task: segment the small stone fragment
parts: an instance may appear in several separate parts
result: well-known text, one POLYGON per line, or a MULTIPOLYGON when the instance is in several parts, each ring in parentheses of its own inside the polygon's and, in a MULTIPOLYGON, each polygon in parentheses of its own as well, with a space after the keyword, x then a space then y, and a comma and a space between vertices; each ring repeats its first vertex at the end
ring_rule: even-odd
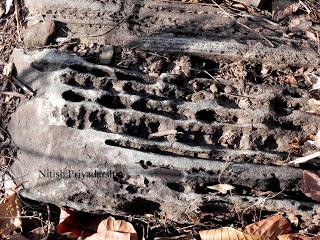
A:
POLYGON ((172 69, 172 74, 181 75, 189 76, 191 71, 191 61, 189 56, 182 56, 182 57, 175 61, 175 66, 173 70, 172 69))
POLYGON ((238 105, 241 109, 246 109, 250 108, 251 104, 250 100, 247 98, 243 98, 239 100, 238 105))
POLYGON ((100 54, 99 59, 101 64, 107 65, 111 63, 113 57, 114 49, 112 45, 105 45, 100 54))
POLYGON ((294 17, 290 20, 289 24, 289 28, 292 29, 303 30, 305 31, 311 29, 312 25, 312 22, 307 20, 305 17, 306 16, 297 16, 299 17, 294 17))
POLYGON ((46 45, 50 40, 50 39, 55 32, 55 22, 53 21, 42 21, 44 22, 37 23, 27 28, 26 33, 25 31, 24 42, 25 46, 31 48, 38 47, 42 47, 46 45))
POLYGON ((216 94, 218 91, 218 89, 215 84, 212 84, 210 87, 211 92, 214 94, 216 94))
POLYGON ((214 99, 214 96, 208 92, 203 90, 204 91, 197 92, 193 94, 192 93, 191 100, 193 102, 198 102, 204 100, 209 100, 214 99))

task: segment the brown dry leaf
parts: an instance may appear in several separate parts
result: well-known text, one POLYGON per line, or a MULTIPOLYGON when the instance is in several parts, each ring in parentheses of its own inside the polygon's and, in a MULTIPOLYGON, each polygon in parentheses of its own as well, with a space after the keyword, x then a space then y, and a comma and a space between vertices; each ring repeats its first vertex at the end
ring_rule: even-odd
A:
POLYGON ((116 220, 112 217, 108 217, 108 218, 102 221, 99 225, 97 231, 97 233, 85 239, 88 240, 138 240, 138 236, 132 224, 123 220, 116 220))
POLYGON ((193 235, 189 234, 185 235, 184 235, 173 237, 159 237, 153 239, 155 240, 196 240, 196 239, 193 235))
POLYGON ((236 229, 229 227, 224 227, 224 228, 208 230, 204 230, 199 232, 201 240, 249 240, 247 239, 254 240, 259 240, 259 238, 255 236, 252 236, 236 229))
POLYGON ((320 177, 310 171, 304 170, 303 173, 303 191, 305 195, 318 202, 320 202, 320 177))
POLYGON ((87 221, 84 221, 81 217, 77 216, 76 212, 62 209, 61 208, 60 219, 59 223, 57 227, 57 232, 61 235, 66 235, 70 238, 87 237, 95 233, 95 231, 97 224, 94 227, 90 225, 94 225, 88 219, 84 219, 87 221))
POLYGON ((276 240, 278 235, 284 234, 291 233, 291 228, 289 223, 286 218, 280 215, 275 215, 260 221, 249 225, 245 228, 245 232, 251 235, 253 235, 259 238, 260 239, 265 239, 276 240))
POLYGON ((291 86, 298 86, 298 82, 295 77, 291 74, 292 75, 287 76, 286 83, 290 85, 291 86))
POLYGON ((278 240, 320 240, 320 236, 312 237, 307 236, 300 234, 286 234, 278 236, 278 240))
POLYGON ((299 226, 299 219, 296 215, 292 214, 291 213, 288 217, 288 219, 290 222, 292 224, 297 227, 299 226))
POLYGON ((296 137, 294 137, 289 144, 290 148, 295 149, 299 149, 301 144, 300 140, 296 137))
POLYGON ((295 3, 283 9, 280 9, 276 11, 275 12, 273 16, 274 20, 278 21, 284 19, 289 16, 291 15, 299 9, 300 5, 300 3, 295 3))
POLYGON ((206 187, 212 190, 215 190, 222 194, 226 194, 230 191, 234 190, 234 187, 232 185, 228 184, 216 184, 218 185, 208 186, 206 187))
POLYGON ((21 220, 21 208, 18 200, 18 196, 17 193, 13 193, 12 195, 3 199, 0 203, 0 236, 3 237, 9 237, 11 232, 19 228, 21 228, 22 221, 21 220))

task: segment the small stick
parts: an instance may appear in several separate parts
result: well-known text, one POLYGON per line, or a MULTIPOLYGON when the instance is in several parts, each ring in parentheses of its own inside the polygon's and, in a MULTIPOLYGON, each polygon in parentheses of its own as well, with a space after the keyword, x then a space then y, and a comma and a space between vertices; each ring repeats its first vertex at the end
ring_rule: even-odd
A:
POLYGON ((297 164, 304 163, 316 158, 320 157, 320 151, 316 152, 312 154, 308 155, 307 156, 298 158, 292 161, 288 162, 288 164, 297 164))
POLYGON ((169 135, 175 135, 179 132, 176 130, 168 130, 166 131, 162 131, 150 134, 148 138, 148 139, 152 139, 161 137, 169 135))
POLYGON ((317 44, 318 52, 320 55, 320 42, 319 33, 320 32, 316 31, 317 39, 317 44))
POLYGON ((233 19, 235 19, 236 23, 237 23, 243 27, 249 30, 254 32, 260 36, 262 38, 267 41, 267 42, 271 47, 275 47, 275 46, 270 40, 265 37, 260 33, 253 29, 242 23, 237 20, 236 19, 236 18, 227 12, 218 4, 213 0, 211 0, 216 6, 228 16, 233 19))
POLYGON ((20 25, 19 16, 19 11, 18 7, 19 9, 18 1, 16 0, 14 1, 15 9, 15 16, 16 20, 17 28, 18 41, 21 42, 22 40, 20 30, 19 23, 20 25))
POLYGON ((304 7, 308 14, 310 14, 312 12, 308 6, 303 2, 300 0, 299 1, 299 3, 304 7))
POLYGON ((0 91, 0 94, 5 95, 11 96, 15 97, 26 98, 26 96, 20 93, 16 92, 4 91, 0 91))
POLYGON ((30 89, 28 88, 30 87, 25 86, 21 81, 16 78, 17 77, 12 76, 12 78, 18 86, 24 90, 28 95, 33 96, 35 95, 35 92, 30 89))

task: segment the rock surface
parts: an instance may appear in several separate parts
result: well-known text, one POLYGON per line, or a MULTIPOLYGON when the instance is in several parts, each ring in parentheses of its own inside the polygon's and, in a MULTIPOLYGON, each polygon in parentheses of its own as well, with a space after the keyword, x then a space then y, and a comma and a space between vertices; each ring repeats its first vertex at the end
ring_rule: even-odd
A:
MULTIPOLYGON (((12 56, 17 72, 17 78, 38 92, 36 97, 21 104, 12 117, 9 128, 13 141, 18 145, 18 160, 13 163, 11 170, 17 180, 23 183, 22 195, 35 200, 54 203, 59 206, 68 206, 82 211, 105 212, 116 214, 139 215, 150 214, 158 218, 185 223, 204 220, 211 214, 216 218, 220 217, 226 221, 232 221, 238 217, 232 205, 246 209, 254 204, 258 210, 291 212, 300 215, 306 223, 312 223, 314 215, 319 214, 320 207, 311 201, 294 201, 301 198, 302 170, 280 165, 286 156, 287 142, 302 131, 308 132, 318 127, 319 117, 312 115, 306 117, 304 112, 289 110, 295 99, 289 95, 282 99, 284 90, 281 86, 247 84, 243 90, 240 83, 227 87, 219 82, 216 87, 218 92, 244 90, 243 94, 251 94, 250 101, 240 109, 232 96, 215 93, 216 98, 192 102, 187 96, 207 85, 209 95, 212 79, 198 79, 196 88, 193 80, 182 83, 159 78, 154 83, 128 76, 119 78, 110 74, 109 67, 91 64, 76 56, 58 53, 52 50, 24 54, 21 50, 15 50, 12 56), (220 182, 234 185, 236 190, 233 196, 212 195, 207 187, 220 182), (276 193, 283 191, 287 200, 276 197, 272 199, 256 196, 248 196, 250 191, 276 193), (177 134, 149 140, 150 134, 177 129, 177 134), (196 210, 196 218, 190 218, 190 202, 196 210), (303 130, 294 125, 299 120, 303 130)), ((309 98, 308 90, 300 90, 301 99, 309 98)))
POLYGON ((24 37, 24 43, 27 48, 33 48, 42 47, 46 45, 52 36, 55 32, 55 22, 51 20, 47 21, 45 21, 34 24, 27 28, 24 37))

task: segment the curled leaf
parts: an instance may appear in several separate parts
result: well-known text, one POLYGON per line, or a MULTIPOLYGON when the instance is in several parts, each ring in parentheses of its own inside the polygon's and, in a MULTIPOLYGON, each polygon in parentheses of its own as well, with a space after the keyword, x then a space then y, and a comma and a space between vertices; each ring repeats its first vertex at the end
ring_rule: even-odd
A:
POLYGON ((15 193, 10 196, 6 198, 3 199, 0 203, 0 235, 1 239, 4 238, 8 238, 13 231, 19 228, 21 228, 22 221, 21 220, 21 208, 18 199, 18 195, 15 193))
POLYGON ((277 10, 274 14, 273 17, 276 21, 279 21, 288 17, 298 10, 300 6, 300 3, 296 3, 292 4, 285 8, 277 10))
POLYGON ((286 218, 280 215, 275 215, 268 218, 255 223, 249 225, 245 228, 245 232, 251 235, 257 236, 260 239, 276 240, 278 235, 290 233, 291 232, 291 228, 289 223, 286 218))
POLYGON ((116 220, 112 217, 108 217, 108 218, 100 222, 99 227, 98 225, 97 233, 85 239, 88 240, 138 240, 138 236, 132 224, 127 222, 123 220, 116 220))
POLYGON ((57 232, 61 235, 66 235, 70 238, 74 238, 85 237, 89 236, 95 233, 98 224, 95 219, 90 219, 89 217, 79 214, 78 213, 74 211, 61 209, 60 215, 60 219, 59 223, 57 227, 57 232))
POLYGON ((155 240, 196 240, 196 238, 192 235, 190 234, 186 234, 188 235, 183 235, 175 237, 159 237, 153 239, 155 240))
POLYGON ((320 202, 320 177, 313 173, 309 171, 304 170, 303 173, 303 191, 305 195, 318 202, 320 202))
POLYGON ((206 230, 202 231, 199 232, 201 240, 250 240, 259 240, 259 238, 255 236, 251 236, 251 235, 238 230, 230 227, 225 227, 223 228, 210 230, 206 230))

